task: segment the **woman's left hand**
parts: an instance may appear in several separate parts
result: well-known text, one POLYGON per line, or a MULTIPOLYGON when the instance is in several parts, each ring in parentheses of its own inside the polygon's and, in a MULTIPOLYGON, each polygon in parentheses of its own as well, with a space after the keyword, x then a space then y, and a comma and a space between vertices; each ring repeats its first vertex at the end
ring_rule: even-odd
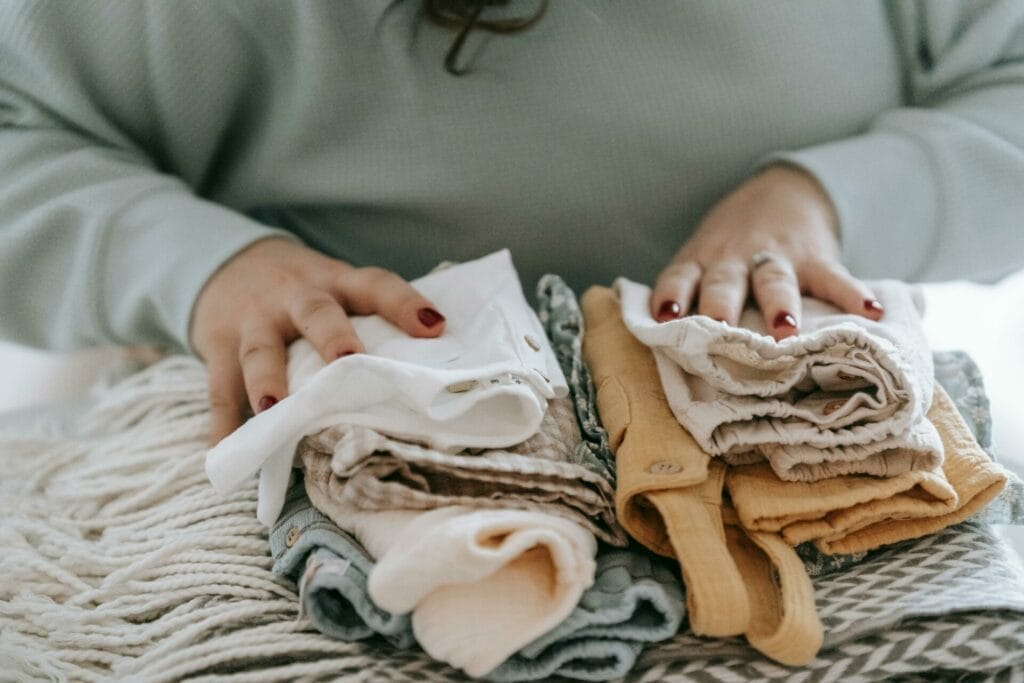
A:
POLYGON ((692 310, 735 326, 751 293, 764 317, 767 329, 777 341, 798 333, 801 319, 801 292, 832 303, 843 310, 877 320, 884 312, 869 288, 852 276, 840 262, 836 215, 830 199, 814 178, 794 166, 774 165, 758 173, 720 201, 706 214, 692 238, 681 248, 669 266, 660 275, 651 296, 651 314, 661 322, 681 317, 692 310))

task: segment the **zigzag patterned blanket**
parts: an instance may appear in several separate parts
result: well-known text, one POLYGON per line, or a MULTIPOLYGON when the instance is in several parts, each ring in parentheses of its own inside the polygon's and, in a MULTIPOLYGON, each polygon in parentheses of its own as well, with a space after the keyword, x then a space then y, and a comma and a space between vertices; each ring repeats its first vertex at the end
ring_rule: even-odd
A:
POLYGON ((1024 573, 1008 548, 985 524, 965 523, 935 535, 878 551, 853 567, 814 579, 816 604, 824 626, 825 641, 819 656, 794 678, 795 670, 770 662, 737 639, 707 641, 684 632, 671 641, 653 647, 643 654, 639 665, 659 680, 700 681, 770 680, 863 681, 886 680, 900 674, 929 674, 950 681, 962 673, 1024 676, 1024 573))

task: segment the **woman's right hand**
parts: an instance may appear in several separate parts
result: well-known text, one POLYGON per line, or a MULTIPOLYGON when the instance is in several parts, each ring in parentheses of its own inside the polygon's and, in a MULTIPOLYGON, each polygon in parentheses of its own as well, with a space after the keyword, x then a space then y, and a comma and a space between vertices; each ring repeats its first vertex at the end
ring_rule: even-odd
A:
POLYGON ((376 267, 356 268, 287 239, 269 238, 254 243, 230 259, 207 282, 195 304, 191 329, 192 345, 208 366, 211 409, 211 444, 215 444, 242 424, 246 401, 254 414, 269 408, 287 395, 286 364, 287 344, 301 336, 309 340, 327 364, 346 355, 364 350, 347 315, 378 314, 415 337, 437 337, 443 332, 445 319, 432 304, 398 275, 376 267))

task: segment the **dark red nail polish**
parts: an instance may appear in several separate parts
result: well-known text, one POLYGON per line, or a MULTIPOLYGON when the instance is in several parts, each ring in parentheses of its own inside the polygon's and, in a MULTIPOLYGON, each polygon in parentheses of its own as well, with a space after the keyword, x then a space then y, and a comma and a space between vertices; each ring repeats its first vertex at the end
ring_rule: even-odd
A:
POLYGON ((345 350, 347 351, 342 351, 337 353, 336 359, 345 357, 351 355, 355 353, 355 351, 351 350, 345 350))
POLYGON ((417 316, 421 323, 427 327, 433 327, 440 323, 445 321, 445 317, 437 311, 431 308, 423 308, 418 311, 417 316))
POLYGON ((268 395, 261 398, 258 404, 258 411, 263 412, 271 408, 277 403, 277 399, 268 395))
POLYGON ((681 308, 678 302, 672 301, 665 301, 658 310, 657 318, 660 322, 664 322, 677 319, 681 316, 681 308))
POLYGON ((884 313, 884 307, 877 300, 871 299, 864 299, 863 306, 865 311, 869 312, 884 313))
POLYGON ((788 312, 784 311, 780 311, 775 317, 773 321, 773 327, 776 328, 787 327, 795 329, 797 326, 797 320, 788 312))

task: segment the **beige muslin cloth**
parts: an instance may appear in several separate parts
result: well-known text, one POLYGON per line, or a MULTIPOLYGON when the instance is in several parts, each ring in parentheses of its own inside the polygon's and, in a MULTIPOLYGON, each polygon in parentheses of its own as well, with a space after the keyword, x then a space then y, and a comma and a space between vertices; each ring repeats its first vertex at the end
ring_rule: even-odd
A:
POLYGON ((765 463, 730 468, 725 485, 742 523, 747 528, 763 531, 779 531, 791 545, 813 541, 822 552, 830 554, 849 554, 931 534, 963 521, 983 508, 999 494, 1007 482, 1006 473, 983 452, 946 392, 936 384, 928 419, 933 423, 943 443, 945 458, 942 468, 904 472, 894 477, 846 476, 811 482, 782 482, 765 463))

